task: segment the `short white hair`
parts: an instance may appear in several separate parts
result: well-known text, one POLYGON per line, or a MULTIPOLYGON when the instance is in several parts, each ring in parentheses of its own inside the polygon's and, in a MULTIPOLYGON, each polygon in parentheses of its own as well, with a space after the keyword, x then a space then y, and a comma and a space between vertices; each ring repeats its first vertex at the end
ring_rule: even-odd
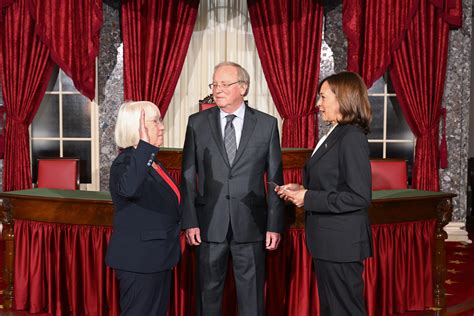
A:
POLYGON ((154 103, 147 101, 127 101, 122 104, 119 110, 115 128, 115 140, 117 147, 124 148, 137 145, 139 141, 139 133, 140 116, 142 108, 145 112, 145 118, 156 117, 159 113, 159 109, 154 103))
POLYGON ((238 80, 242 83, 246 85, 246 90, 243 96, 247 96, 249 91, 250 85, 250 77, 248 73, 245 68, 244 68, 240 65, 234 62, 226 61, 225 61, 216 65, 214 69, 214 75, 218 68, 225 66, 231 66, 237 69, 238 78, 236 79, 238 80))

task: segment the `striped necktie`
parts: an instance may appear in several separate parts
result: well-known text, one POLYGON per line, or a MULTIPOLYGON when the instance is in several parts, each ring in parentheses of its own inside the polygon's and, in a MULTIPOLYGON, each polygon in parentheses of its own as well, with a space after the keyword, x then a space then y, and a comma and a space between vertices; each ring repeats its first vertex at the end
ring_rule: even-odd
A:
POLYGON ((230 165, 232 166, 233 162, 235 158, 237 149, 236 138, 235 130, 232 122, 233 120, 236 116, 232 114, 230 114, 226 116, 227 122, 225 126, 224 135, 224 139, 225 147, 230 165))

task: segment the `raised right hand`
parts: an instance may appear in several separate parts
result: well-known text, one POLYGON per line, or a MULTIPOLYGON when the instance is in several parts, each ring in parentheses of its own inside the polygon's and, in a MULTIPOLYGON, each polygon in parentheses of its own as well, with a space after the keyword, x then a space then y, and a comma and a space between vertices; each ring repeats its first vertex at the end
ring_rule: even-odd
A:
POLYGON ((187 243, 192 246, 197 246, 201 244, 200 228, 196 227, 197 228, 192 228, 186 229, 186 230, 185 234, 187 243))
POLYGON ((148 143, 150 138, 149 137, 148 130, 146 126, 145 115, 145 110, 143 109, 141 109, 140 119, 139 128, 139 135, 140 139, 148 143))

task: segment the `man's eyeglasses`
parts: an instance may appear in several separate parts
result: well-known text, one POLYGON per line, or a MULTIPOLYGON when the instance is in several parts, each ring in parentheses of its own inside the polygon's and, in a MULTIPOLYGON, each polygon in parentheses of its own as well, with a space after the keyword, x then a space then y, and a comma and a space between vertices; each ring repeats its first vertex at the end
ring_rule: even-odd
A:
POLYGON ((241 83, 244 82, 240 80, 232 83, 223 83, 219 84, 215 83, 212 83, 208 85, 211 90, 215 90, 220 88, 225 89, 227 89, 231 86, 237 83, 241 83))

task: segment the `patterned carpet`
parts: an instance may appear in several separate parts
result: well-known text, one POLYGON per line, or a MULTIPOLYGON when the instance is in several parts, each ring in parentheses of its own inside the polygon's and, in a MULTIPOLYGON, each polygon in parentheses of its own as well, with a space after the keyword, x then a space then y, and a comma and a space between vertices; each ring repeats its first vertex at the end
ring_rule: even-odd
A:
MULTIPOLYGON (((446 242, 447 274, 445 283, 446 295, 446 300, 447 310, 440 313, 443 316, 474 316, 474 243, 468 244, 457 242, 446 242)), ((436 315, 435 311, 428 311, 399 314, 405 316, 413 316, 436 315)), ((471 228, 470 240, 474 242, 474 235, 471 228)))
POLYGON ((474 316, 474 244, 464 244, 456 242, 446 242, 447 264, 447 275, 445 284, 446 292, 446 298, 447 306, 452 309, 461 304, 467 304, 467 302, 471 301, 471 307, 464 313, 457 314, 459 315, 474 316))

